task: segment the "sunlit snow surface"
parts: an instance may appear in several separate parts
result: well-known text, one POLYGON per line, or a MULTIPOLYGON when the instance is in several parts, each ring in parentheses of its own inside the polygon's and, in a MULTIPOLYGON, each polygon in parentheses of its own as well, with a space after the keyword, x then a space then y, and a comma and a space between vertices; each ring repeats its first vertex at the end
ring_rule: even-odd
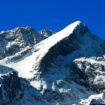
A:
MULTIPOLYGON (((18 72, 19 76, 28 80, 33 80, 31 81, 30 82, 31 86, 37 90, 40 91, 40 94, 43 95, 47 89, 51 89, 52 91, 56 91, 61 93, 67 96, 64 96, 65 99, 64 102, 56 103, 58 102, 51 103, 46 101, 45 98, 41 103, 41 101, 34 105, 75 105, 75 103, 81 103, 81 105, 89 105, 92 99, 99 99, 99 98, 103 99, 103 93, 97 94, 95 92, 91 91, 89 91, 84 87, 72 81, 70 83, 64 80, 67 76, 68 78, 69 71, 68 64, 69 66, 70 62, 77 62, 81 61, 81 62, 85 61, 90 63, 93 64, 98 63, 96 64, 101 64, 105 66, 105 61, 94 59, 96 58, 92 57, 94 58, 90 57, 91 58, 85 57, 88 51, 90 56, 92 52, 93 55, 95 55, 95 51, 90 47, 94 47, 97 46, 97 50, 100 50, 99 44, 94 41, 89 37, 83 38, 82 40, 84 40, 84 45, 81 46, 81 49, 77 50, 70 54, 64 57, 62 56, 56 58, 58 64, 55 65, 53 64, 52 68, 49 68, 49 72, 44 75, 43 78, 40 78, 35 80, 33 79, 38 72, 38 71, 35 70, 35 66, 37 66, 40 62, 43 57, 49 52, 50 48, 65 38, 71 35, 78 25, 82 24, 81 23, 80 21, 77 21, 63 29, 63 30, 59 32, 40 42, 34 46, 34 50, 30 51, 17 60, 12 61, 11 58, 12 58, 17 55, 7 57, 1 60, 0 61, 0 65, 5 66, 12 68, 18 72), (83 54, 85 56, 83 57, 78 57, 79 54, 83 54), (61 88, 57 85, 62 84, 61 88)), ((33 103, 37 103, 36 102, 33 97, 35 95, 33 91, 32 91, 30 87, 28 91, 28 89, 25 90, 25 94, 24 98, 20 101, 15 104, 17 105, 33 105, 33 103)), ((97 85, 98 80, 100 80, 100 77, 104 82, 105 80, 103 75, 100 76, 96 76, 96 79, 95 77, 94 81, 97 85)), ((7 48, 11 47, 10 46, 9 42, 7 48)), ((79 65, 77 66, 81 68, 81 65, 77 64, 79 65)), ((102 57, 104 58, 104 54, 102 57)), ((98 69, 97 70, 99 73, 98 69)), ((100 72, 103 73, 105 72, 100 72)))
MULTIPOLYGON (((12 62, 7 62, 8 58, 6 58, 0 61, 0 64, 3 65, 8 66, 12 68, 13 68, 19 72, 19 76, 25 78, 32 78, 33 74, 32 75, 33 68, 35 64, 36 61, 42 59, 40 58, 37 59, 37 56, 42 57, 48 52, 49 48, 50 48, 54 45, 59 41, 68 36, 72 33, 76 26, 79 25, 80 22, 78 21, 70 25, 63 30, 59 32, 56 34, 55 34, 47 39, 41 42, 37 45, 35 45, 39 47, 37 48, 36 46, 36 49, 39 49, 39 51, 35 53, 31 54, 33 53, 30 54, 30 52, 27 56, 27 57, 24 58, 19 60, 20 61, 12 62)), ((6 46, 8 47, 11 45, 6 46)))

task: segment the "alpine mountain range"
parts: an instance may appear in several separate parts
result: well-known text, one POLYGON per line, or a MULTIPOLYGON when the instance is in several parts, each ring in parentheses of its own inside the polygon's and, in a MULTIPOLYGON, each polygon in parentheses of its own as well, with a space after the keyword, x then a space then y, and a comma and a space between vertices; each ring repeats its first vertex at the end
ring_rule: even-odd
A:
POLYGON ((67 27, 62 30, 58 32, 54 32, 51 30, 46 30, 46 29, 39 31, 34 30, 32 27, 18 27, 14 29, 0 32, 0 105, 105 105, 105 41, 93 34, 85 24, 79 21, 77 21, 67 26, 67 27))

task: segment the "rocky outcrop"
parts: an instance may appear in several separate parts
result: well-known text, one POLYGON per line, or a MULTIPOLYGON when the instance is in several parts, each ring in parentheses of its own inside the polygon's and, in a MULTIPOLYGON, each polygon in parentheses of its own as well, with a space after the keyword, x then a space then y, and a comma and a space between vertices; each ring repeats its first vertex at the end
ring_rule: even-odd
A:
POLYGON ((39 31, 40 34, 46 36, 44 37, 48 37, 56 33, 51 30, 45 29, 42 30, 39 31))
POLYGON ((105 81, 103 77, 105 76, 105 66, 101 64, 96 63, 92 64, 90 62, 86 61, 76 61, 78 62, 73 62, 75 63, 70 64, 70 79, 74 81, 79 84, 83 85, 84 86, 90 90, 92 90, 98 92, 103 92, 101 91, 105 90, 105 81))
MULTIPOLYGON (((7 73, 3 73, 0 77, 0 105, 12 105, 13 102, 21 99, 22 98, 24 93, 22 87, 20 79, 15 71, 12 71, 12 69, 5 67, 1 66, 3 67, 0 67, 0 71, 8 69, 6 70, 11 70, 7 73)), ((3 71, 6 72, 8 71, 3 71)))
POLYGON ((90 104, 91 105, 104 105, 105 103, 102 99, 93 99, 90 104))

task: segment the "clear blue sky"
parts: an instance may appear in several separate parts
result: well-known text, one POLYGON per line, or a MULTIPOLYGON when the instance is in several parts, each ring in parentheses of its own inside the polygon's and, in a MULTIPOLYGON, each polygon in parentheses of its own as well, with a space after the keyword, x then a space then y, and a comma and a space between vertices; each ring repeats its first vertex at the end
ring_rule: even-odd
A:
POLYGON ((34 29, 39 30, 44 28, 51 29, 55 31, 59 31, 60 30, 71 23, 77 20, 81 20, 82 21, 88 25, 92 32, 101 37, 105 39, 105 0, 0 0, 0 30, 4 30, 11 29, 18 26, 32 26, 34 29))

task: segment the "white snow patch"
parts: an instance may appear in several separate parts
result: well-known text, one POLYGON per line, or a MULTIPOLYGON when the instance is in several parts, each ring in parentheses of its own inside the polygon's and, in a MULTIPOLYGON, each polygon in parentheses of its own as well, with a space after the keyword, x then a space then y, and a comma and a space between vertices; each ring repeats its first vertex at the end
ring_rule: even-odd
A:
POLYGON ((94 99, 98 100, 96 99, 102 99, 103 97, 103 93, 99 93, 101 94, 95 94, 90 96, 86 99, 84 100, 82 99, 80 103, 83 105, 90 105, 91 101, 94 99))
POLYGON ((32 70, 33 72, 33 67, 35 63, 35 53, 31 54, 33 55, 28 55, 26 58, 22 59, 20 60, 22 61, 16 62, 11 62, 7 63, 6 60, 7 59, 9 58, 5 58, 4 60, 0 60, 0 64, 4 66, 8 66, 8 67, 12 68, 18 72, 19 76, 25 78, 29 79, 33 77, 33 73, 32 70))

